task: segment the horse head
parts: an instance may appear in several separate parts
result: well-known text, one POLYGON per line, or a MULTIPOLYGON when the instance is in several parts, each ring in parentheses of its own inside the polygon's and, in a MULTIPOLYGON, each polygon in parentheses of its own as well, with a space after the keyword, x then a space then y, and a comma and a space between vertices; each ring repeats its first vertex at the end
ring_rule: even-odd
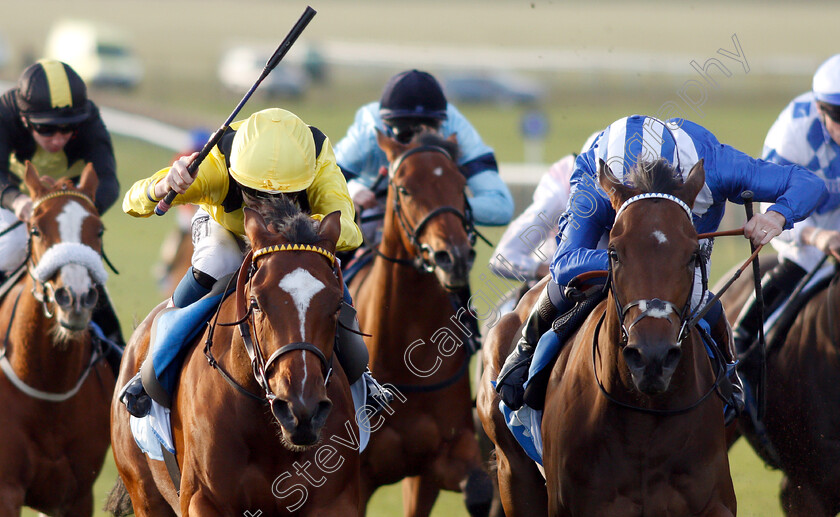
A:
POLYGON ((465 194, 466 180, 459 170, 456 162, 458 149, 457 138, 453 135, 446 139, 433 132, 419 133, 406 145, 377 132, 377 140, 390 162, 388 204, 392 209, 386 216, 385 225, 399 232, 403 248, 417 269, 435 273, 441 285, 448 290, 457 290, 467 285, 470 271, 475 259, 474 243, 475 237, 471 215, 465 194))
POLYGON ((273 415, 279 424, 284 445, 293 450, 303 450, 317 443, 332 406, 326 387, 332 373, 333 353, 338 315, 343 299, 343 285, 335 267, 335 248, 341 231, 340 212, 335 212, 324 217, 319 224, 302 212, 282 222, 268 221, 257 211, 245 208, 245 231, 254 249, 247 289, 251 328, 253 328, 255 353, 259 356, 256 363, 252 361, 254 372, 270 400, 273 415))
POLYGON ((613 177, 603 160, 599 166, 599 182, 609 196, 616 213, 614 225, 610 233, 608 253, 610 266, 611 297, 616 308, 615 314, 622 337, 622 355, 636 389, 650 395, 667 391, 682 355, 681 343, 691 329, 684 328, 689 317, 696 265, 700 259, 697 234, 692 222, 691 207, 704 184, 705 176, 702 160, 694 166, 683 183, 667 162, 661 160, 651 163, 642 163, 632 172, 631 187, 613 177))
POLYGON ((70 179, 54 180, 48 177, 40 177, 32 164, 27 161, 24 181, 33 199, 33 211, 28 224, 31 268, 30 274, 35 284, 33 293, 43 304, 46 315, 54 318, 57 323, 54 332, 60 344, 87 330, 98 296, 97 285, 104 285, 108 276, 101 262, 103 225, 93 202, 98 180, 92 164, 87 164, 82 173, 77 188, 70 179))

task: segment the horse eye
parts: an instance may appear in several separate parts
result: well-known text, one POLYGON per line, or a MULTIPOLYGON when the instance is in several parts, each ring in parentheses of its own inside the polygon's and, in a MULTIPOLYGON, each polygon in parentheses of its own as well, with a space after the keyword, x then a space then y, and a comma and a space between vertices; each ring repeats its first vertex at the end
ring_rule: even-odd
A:
POLYGON ((252 296, 250 300, 250 307, 252 311, 257 312, 261 312, 262 309, 261 309, 259 304, 256 298, 252 296))
POLYGON ((30 230, 30 235, 34 237, 40 237, 41 235, 40 229, 36 226, 32 226, 32 227, 30 230))
POLYGON ((397 189, 398 193, 403 195, 406 196, 410 196, 410 192, 404 187, 402 186, 398 186, 397 189))
POLYGON ((100 227, 97 233, 97 237, 101 239, 104 234, 105 229, 104 227, 100 227))
POLYGON ((614 262, 619 262, 619 258, 618 254, 616 250, 612 248, 608 250, 608 255, 610 260, 614 262))

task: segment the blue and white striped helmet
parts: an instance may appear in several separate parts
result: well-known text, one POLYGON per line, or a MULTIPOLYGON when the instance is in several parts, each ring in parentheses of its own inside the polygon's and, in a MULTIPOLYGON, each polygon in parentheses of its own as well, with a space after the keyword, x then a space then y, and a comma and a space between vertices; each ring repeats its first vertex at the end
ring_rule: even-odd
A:
POLYGON ((673 132, 679 128, 675 125, 672 127, 657 118, 639 115, 633 115, 618 120, 605 129, 595 145, 595 156, 606 162, 614 176, 623 181, 627 174, 641 162, 652 162, 662 158, 679 171, 680 165, 676 142, 676 137, 673 132))
POLYGON ((813 78, 813 92, 816 100, 833 105, 840 105, 840 53, 833 56, 823 63, 817 70, 813 78))

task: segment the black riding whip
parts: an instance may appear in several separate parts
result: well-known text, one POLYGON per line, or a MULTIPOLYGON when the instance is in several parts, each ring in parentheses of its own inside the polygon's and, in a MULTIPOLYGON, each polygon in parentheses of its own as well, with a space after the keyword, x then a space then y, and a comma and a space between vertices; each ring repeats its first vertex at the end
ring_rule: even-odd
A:
MULTIPOLYGON (((755 398, 757 409, 757 416, 759 421, 763 420, 765 414, 766 404, 765 385, 766 387, 766 346, 764 330, 764 304, 761 281, 759 257, 757 255, 753 263, 753 271, 756 301, 760 324, 758 330, 758 350, 750 353, 759 353, 759 377, 755 389, 756 393, 755 398)), ((753 207, 753 192, 749 190, 745 190, 741 195, 744 205, 748 222, 752 219, 754 214, 753 207)), ((756 248, 750 239, 750 246, 753 253, 756 248)))
MULTIPOLYGON (((227 119, 205 144, 197 156, 187 167, 189 174, 194 177, 199 166, 219 141, 233 120, 259 85, 280 62, 317 12, 308 5, 304 12, 267 62, 260 76, 241 100, 227 119)), ((162 216, 167 212, 177 194, 174 190, 170 190, 164 199, 160 200, 155 208, 155 215, 162 216)))

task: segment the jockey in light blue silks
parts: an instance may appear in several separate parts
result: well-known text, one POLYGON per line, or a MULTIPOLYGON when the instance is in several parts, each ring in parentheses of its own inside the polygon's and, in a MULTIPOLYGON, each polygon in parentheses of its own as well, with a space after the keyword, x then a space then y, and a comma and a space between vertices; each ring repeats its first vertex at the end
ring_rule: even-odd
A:
MULTIPOLYGON (((472 196, 468 200, 475 224, 491 226, 507 225, 511 220, 514 206, 511 194, 500 177, 493 149, 486 145, 472 125, 452 104, 448 103, 438 82, 428 73, 412 70, 393 76, 386 85, 381 100, 364 105, 357 112, 355 118, 346 135, 335 146, 336 160, 348 181, 348 190, 355 203, 365 210, 361 214, 364 219, 383 211, 375 197, 384 196, 387 191, 387 181, 377 181, 381 168, 388 166, 387 158, 376 142, 376 128, 403 143, 408 143, 417 131, 421 129, 437 131, 444 139, 456 133, 459 146, 458 167, 465 177, 472 196), (376 193, 371 190, 376 183, 376 193)), ((363 229, 368 246, 374 243, 376 230, 363 229)))
MULTIPOLYGON (((596 246, 612 227, 616 214, 597 179, 598 161, 603 160, 619 181, 627 181, 628 173, 639 163, 665 159, 685 178, 697 161, 704 160, 705 182, 692 207, 694 224, 699 234, 716 230, 723 215, 726 201, 742 203, 740 196, 745 189, 753 190, 756 200, 774 202, 764 213, 758 213, 745 225, 744 234, 756 244, 764 244, 805 217, 820 204, 826 195, 824 183, 804 168, 794 165, 781 165, 754 159, 742 152, 719 142, 711 132, 692 122, 676 118, 664 122, 652 117, 635 115, 617 120, 604 130, 587 151, 578 156, 571 180, 572 189, 570 203, 559 224, 558 247, 550 267, 551 279, 526 320, 520 340, 500 371, 496 388, 507 406, 516 410, 523 405, 524 385, 538 339, 550 329, 555 316, 573 309, 574 303, 565 297, 563 286, 580 273, 608 269, 608 251, 596 246)), ((691 303, 692 310, 696 310, 708 295, 695 286, 691 303)), ((701 241, 701 250, 707 271, 712 241, 701 241)), ((726 343, 722 343, 724 358, 733 359, 726 343)), ((695 285, 702 285, 699 267, 695 277, 695 285)), ((740 385, 735 374, 732 381, 737 393, 740 385)), ((709 314, 721 315, 721 311, 713 310, 709 314)), ((716 320, 708 322, 713 328, 716 320)))
MULTIPOLYGON (((764 304, 768 314, 778 307, 808 271, 813 270, 828 253, 840 259, 840 182, 840 86, 840 53, 829 59, 819 67, 813 78, 812 91, 799 95, 783 110, 767 134, 763 152, 764 159, 782 165, 799 165, 813 172, 825 182, 829 194, 810 216, 784 232, 771 243, 778 250, 779 264, 762 278, 764 304)), ((735 348, 740 354, 746 352, 754 341, 762 321, 754 295, 745 305, 733 328, 735 348)), ((757 354, 743 355, 739 369, 746 384, 753 385, 758 377, 759 363, 757 354)), ((834 266, 828 265, 819 274, 830 273, 834 266)))
MULTIPOLYGON (((499 175, 496 159, 492 148, 485 144, 476 130, 454 106, 447 102, 440 84, 431 74, 416 70, 409 70, 393 76, 386 84, 380 101, 367 104, 360 108, 346 134, 335 146, 336 161, 345 176, 350 196, 359 209, 366 248, 374 246, 380 241, 385 209, 383 203, 387 193, 388 183, 384 176, 388 163, 385 153, 378 146, 375 135, 378 130, 406 145, 419 131, 433 131, 445 138, 456 134, 459 147, 457 162, 458 168, 465 178, 470 195, 467 200, 474 224, 489 226, 507 225, 512 219, 514 206, 511 194, 499 175)), ((453 304, 468 309, 470 294, 468 287, 453 294, 453 304)), ((470 334, 476 341, 472 346, 477 348, 478 328, 475 318, 465 320, 472 327, 470 334)))

